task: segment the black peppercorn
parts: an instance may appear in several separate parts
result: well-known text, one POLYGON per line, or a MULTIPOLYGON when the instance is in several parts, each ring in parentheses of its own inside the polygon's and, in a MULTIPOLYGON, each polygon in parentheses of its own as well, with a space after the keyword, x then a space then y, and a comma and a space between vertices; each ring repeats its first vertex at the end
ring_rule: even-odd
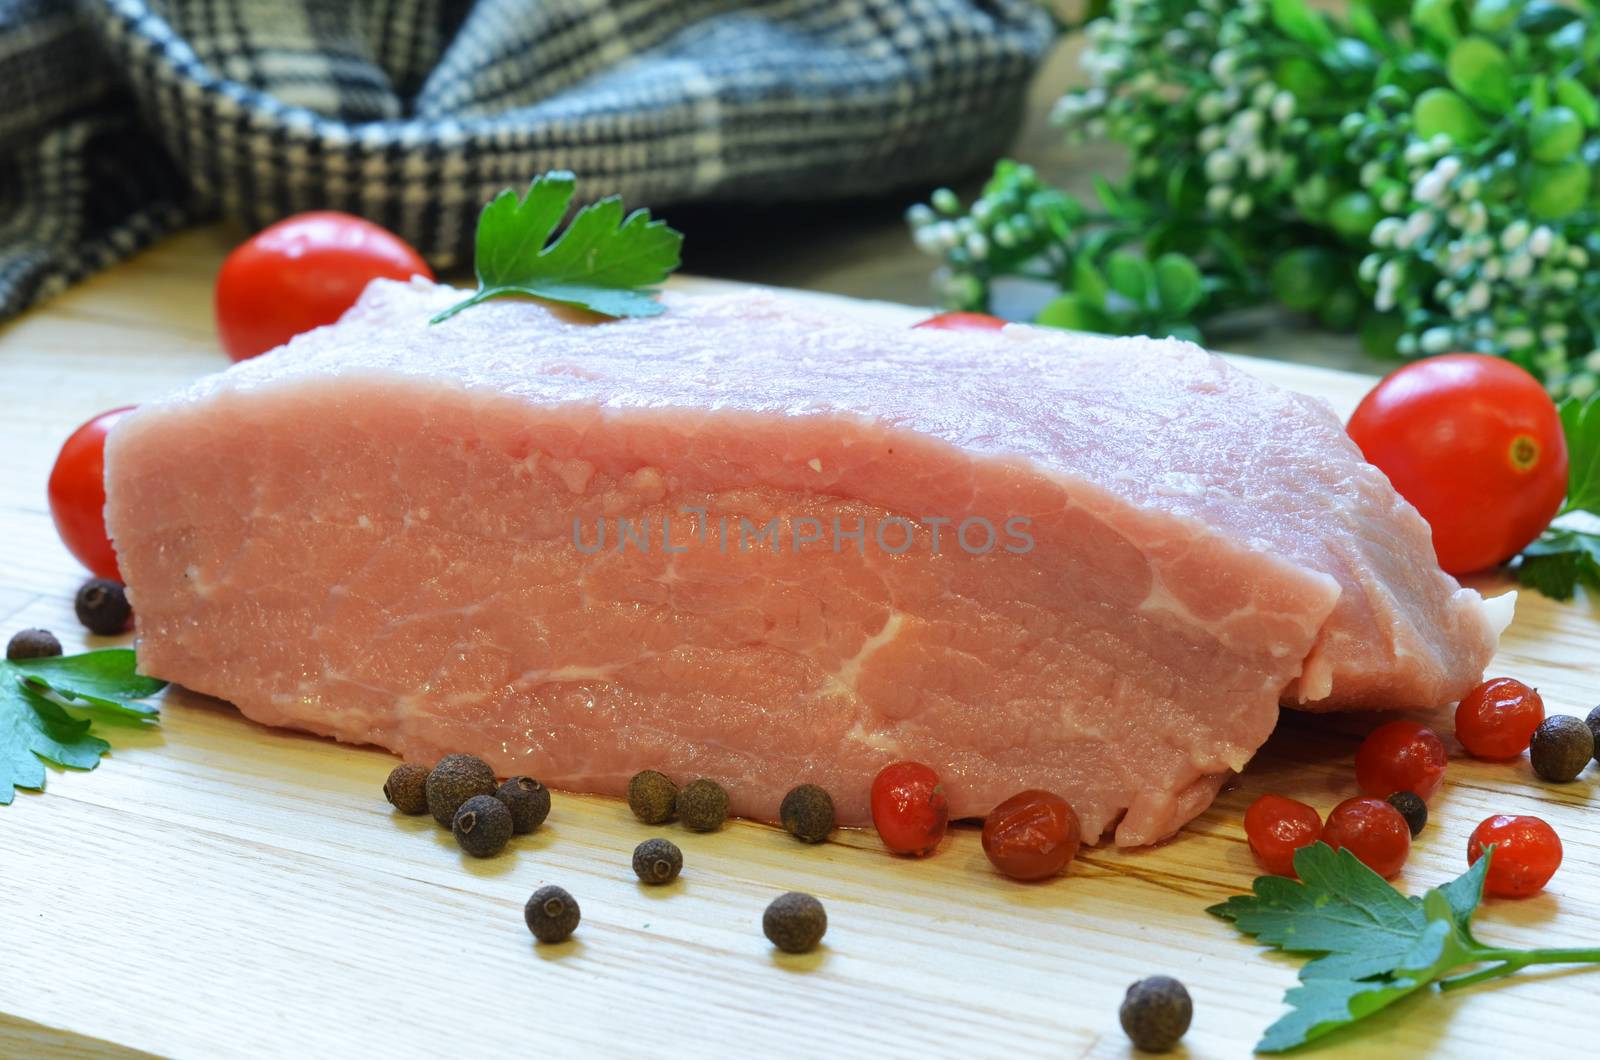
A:
POLYGON ((85 582, 78 591, 75 598, 75 612, 80 622, 93 633, 105 636, 121 634, 127 629, 132 613, 124 588, 120 583, 106 579, 96 578, 85 582))
POLYGON ((419 815, 428 811, 426 792, 426 782, 430 771, 417 765, 407 763, 398 766, 390 773, 383 786, 384 796, 399 812, 410 815, 419 815))
POLYGON ((524 775, 507 779, 495 792, 495 797, 505 804, 511 813, 514 830, 517 834, 526 834, 538 828, 547 817, 551 806, 550 791, 536 779, 524 775))
POLYGON ((1423 831, 1428 819, 1428 812, 1426 804, 1418 795, 1409 791, 1402 791, 1391 794, 1386 801, 1397 810, 1406 821, 1413 839, 1423 831))
POLYGON ((1595 748, 1594 756, 1597 762, 1600 762, 1600 706, 1596 706, 1588 715, 1586 719, 1586 724, 1590 728, 1595 748))
POLYGON ((21 660, 59 656, 62 652, 62 647, 58 639, 50 632, 44 629, 30 628, 18 632, 8 642, 6 653, 6 660, 21 660))
POLYGON ((677 786, 663 774, 654 770, 644 770, 634 775, 629 782, 627 798, 630 808, 637 818, 647 824, 660 824, 670 820, 676 811, 677 786))
POLYGON ((559 943, 569 938, 579 923, 580 913, 578 904, 568 892, 559 886, 550 885, 541 888, 533 894, 525 905, 525 920, 532 933, 540 943, 559 943))
POLYGON ((682 868, 683 860, 681 851, 674 843, 662 838, 653 838, 640 843, 634 850, 632 860, 633 870, 642 882, 655 885, 668 883, 677 878, 682 868))
POLYGON ((1539 776, 1552 782, 1563 783, 1575 780, 1595 755, 1595 736, 1588 724, 1575 716, 1558 714, 1545 717, 1533 734, 1530 744, 1530 756, 1532 767, 1539 776))
POLYGON ((766 909, 763 918, 763 932, 775 947, 787 953, 796 954, 808 952, 820 942, 827 929, 827 916, 822 903, 812 895, 799 892, 788 892, 773 900, 766 909))
POLYGON ((684 826, 695 832, 710 832, 720 828, 727 818, 728 798, 724 789, 714 781, 707 779, 697 779, 680 790, 677 797, 677 813, 684 826))
POLYGON ((428 809, 442 826, 451 827, 456 811, 470 798, 480 795, 492 795, 497 788, 493 771, 480 757, 464 754, 453 754, 443 757, 430 773, 425 786, 428 809))
POLYGON ((469 799, 459 808, 452 821, 452 832, 462 850, 475 857, 491 857, 504 849, 513 832, 512 812, 503 802, 491 795, 478 795, 469 799))
POLYGON ((834 805, 831 798, 825 790, 814 784, 804 784, 793 789, 784 798, 780 807, 780 819, 784 828, 797 838, 809 843, 817 843, 825 840, 835 826, 836 818, 834 805))
POLYGON ((1150 1052, 1165 1052, 1174 1048, 1189 1028, 1192 1017, 1192 1001, 1185 987, 1178 980, 1164 976, 1155 976, 1137 982, 1129 987, 1119 1012, 1121 1025, 1134 1045, 1140 1050, 1150 1052))

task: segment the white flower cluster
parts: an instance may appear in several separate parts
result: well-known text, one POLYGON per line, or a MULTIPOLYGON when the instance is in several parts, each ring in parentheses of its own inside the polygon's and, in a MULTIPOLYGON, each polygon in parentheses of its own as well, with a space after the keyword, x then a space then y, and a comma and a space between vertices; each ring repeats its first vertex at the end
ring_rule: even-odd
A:
MULTIPOLYGON (((1597 384, 1591 356, 1583 358, 1577 374, 1570 370, 1569 328, 1570 302, 1591 257, 1583 247, 1572 245, 1549 225, 1515 217, 1495 231, 1483 190, 1495 179, 1497 160, 1470 167, 1442 133, 1427 140, 1412 138, 1399 156, 1407 181, 1390 185, 1379 204, 1389 214, 1377 222, 1369 235, 1374 251, 1360 262, 1359 277, 1375 286, 1374 305, 1380 312, 1399 308, 1423 316, 1420 283, 1449 316, 1449 322, 1437 322, 1400 339, 1400 353, 1429 355, 1464 348, 1523 357, 1540 369, 1548 386, 1570 393, 1593 392, 1597 384), (1423 279, 1432 272, 1439 276, 1429 289, 1423 279)), ((1363 166, 1362 182, 1370 191, 1389 181, 1389 167, 1375 160, 1363 166)))

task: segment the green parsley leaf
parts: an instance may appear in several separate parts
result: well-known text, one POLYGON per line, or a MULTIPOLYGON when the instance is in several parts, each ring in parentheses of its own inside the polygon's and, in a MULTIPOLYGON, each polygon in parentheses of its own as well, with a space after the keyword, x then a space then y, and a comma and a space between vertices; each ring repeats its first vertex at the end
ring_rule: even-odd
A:
POLYGON ((613 195, 579 209, 563 233, 551 244, 550 239, 573 199, 577 180, 570 172, 552 171, 534 179, 525 195, 519 198, 510 188, 501 192, 481 211, 476 235, 475 268, 480 287, 472 296, 436 315, 430 323, 440 323, 466 308, 492 298, 516 294, 529 295, 615 317, 656 315, 663 311, 655 289, 679 264, 683 236, 642 209, 624 215, 621 199, 613 195))
POLYGON ((1563 512, 1584 511, 1600 514, 1600 394, 1583 402, 1571 397, 1562 403, 1559 410, 1569 451, 1569 489, 1563 512))
POLYGON ((1546 531, 1524 551, 1517 573, 1521 583, 1557 600, 1568 600, 1574 595, 1578 585, 1585 582, 1594 592, 1600 592, 1600 535, 1573 529, 1553 529, 1546 531))
POLYGON ((15 788, 44 789, 46 775, 45 760, 67 768, 93 770, 110 745, 90 733, 91 719, 72 716, 62 705, 101 711, 140 722, 151 720, 158 711, 153 705, 136 702, 161 690, 166 683, 137 674, 135 654, 131 649, 108 649, 75 655, 41 659, 0 661, 0 806, 13 802, 15 788))
POLYGON ((1581 512, 1600 517, 1600 394, 1583 401, 1570 397, 1558 407, 1569 452, 1569 482, 1566 500, 1555 523, 1523 551, 1517 571, 1520 583, 1556 599, 1565 601, 1574 595, 1579 584, 1587 584, 1591 590, 1600 593, 1600 534, 1581 525, 1585 516, 1577 515, 1578 525, 1559 517, 1581 512))
POLYGON ((1351 1025, 1435 983, 1448 990, 1507 975, 1532 963, 1600 963, 1600 949, 1505 950, 1481 945, 1472 934, 1470 920, 1478 906, 1494 852, 1492 847, 1460 878, 1428 892, 1422 899, 1404 897, 1349 853, 1318 842, 1300 850, 1294 859, 1299 881, 1273 876, 1258 877, 1251 895, 1235 897, 1208 910, 1271 947, 1290 953, 1318 954, 1300 972, 1301 984, 1285 992, 1290 1011, 1267 1029, 1256 1049, 1269 1054, 1293 1049, 1351 1025), (1457 969, 1493 962, 1489 967, 1447 979, 1457 969))

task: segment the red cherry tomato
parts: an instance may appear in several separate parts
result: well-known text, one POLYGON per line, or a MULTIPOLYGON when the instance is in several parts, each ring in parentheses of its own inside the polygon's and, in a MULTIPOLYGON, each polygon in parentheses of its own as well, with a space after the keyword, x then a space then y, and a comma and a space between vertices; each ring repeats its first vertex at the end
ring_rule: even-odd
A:
POLYGON ((299 333, 334 322, 352 305, 371 280, 378 278, 405 280, 416 274, 432 280, 432 271, 412 247, 386 229, 355 216, 330 210, 298 214, 273 224, 236 248, 226 259, 218 275, 215 292, 216 321, 223 348, 234 361, 241 361, 281 345, 299 333))
POLYGON ((1460 701, 1455 712, 1456 736, 1471 755, 1480 759, 1504 760, 1516 757, 1529 748, 1532 736, 1544 717, 1544 704, 1538 692, 1518 680, 1507 678, 1495 678, 1478 685, 1460 701))
POLYGON ((1322 840, 1335 849, 1347 849, 1361 862, 1383 877, 1390 878, 1399 873, 1408 857, 1411 839, 1410 830, 1405 818, 1391 805, 1384 800, 1368 797, 1355 797, 1340 803, 1329 814, 1322 835, 1322 840))
POLYGON ((1561 842, 1553 828, 1540 818, 1524 815, 1496 815, 1482 821, 1471 835, 1468 846, 1468 865, 1476 863, 1491 844, 1495 848, 1485 882, 1485 892, 1500 897, 1526 897, 1541 891, 1560 866, 1563 854, 1561 842))
POLYGON ((121 582, 116 556, 105 527, 104 447, 106 435, 114 424, 133 407, 126 406, 100 414, 77 428, 63 444, 48 479, 47 492, 50 510, 61 540, 75 558, 97 576, 121 582))
POLYGON ((1012 796, 994 808, 985 820, 982 831, 982 846, 987 857, 999 872, 1013 879, 1031 881, 1055 876, 1077 855, 1081 842, 1081 826, 1076 813, 1064 799, 1050 792, 1031 788, 1012 796))
POLYGON ((1415 362, 1391 374, 1363 399, 1349 422, 1349 434, 1369 461, 1384 471, 1397 491, 1419 511, 1430 526, 1438 562, 1448 572, 1459 575, 1492 567, 1511 558, 1542 532, 1560 508, 1568 486, 1568 453, 1559 416, 1549 395, 1531 374, 1505 360, 1477 354, 1450 354, 1415 362))
POLYGON ((870 802, 873 822, 883 842, 892 852, 920 857, 931 853, 943 837, 948 826, 948 805, 937 776, 928 766, 919 763, 901 762, 885 767, 872 782, 870 802))
POLYGON ((1355 765, 1358 784, 1363 794, 1383 799, 1397 792, 1411 791, 1426 801, 1434 794, 1443 781, 1448 758, 1443 741, 1433 731, 1414 721, 1396 721, 1381 726, 1368 735, 1357 751, 1355 765))
POLYGON ((930 329, 956 331, 997 331, 1005 327, 1009 321, 987 314, 968 311, 952 311, 938 314, 914 325, 915 329, 930 329))
POLYGON ((1269 874, 1290 877, 1296 877, 1293 860, 1297 851, 1322 837, 1323 823, 1317 811, 1309 805, 1275 794, 1266 794, 1254 801, 1244 815, 1244 826, 1250 849, 1263 869, 1269 874))

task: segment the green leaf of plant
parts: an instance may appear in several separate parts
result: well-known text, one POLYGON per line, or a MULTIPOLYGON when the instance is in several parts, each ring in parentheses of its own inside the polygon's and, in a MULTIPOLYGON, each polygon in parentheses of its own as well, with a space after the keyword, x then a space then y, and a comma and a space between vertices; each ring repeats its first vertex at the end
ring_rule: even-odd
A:
POLYGON ((1516 104, 1516 95, 1511 83, 1513 71, 1509 58, 1496 44, 1484 37, 1473 36, 1462 39, 1452 47, 1447 60, 1447 70, 1451 83, 1461 94, 1479 105, 1498 113, 1508 113, 1516 104))
POLYGON ((572 201, 576 183, 572 173, 557 170, 534 179, 524 197, 507 189, 495 197, 480 213, 474 263, 480 287, 475 294, 435 316, 431 322, 440 323, 463 309, 494 297, 516 294, 535 296, 614 317, 655 315, 663 311, 654 288, 678 266, 683 236, 642 209, 625 215, 619 197, 609 197, 579 209, 563 233, 552 244, 549 239, 572 201))
POLYGON ((1072 330, 1104 333, 1108 333, 1108 321, 1104 313, 1095 307, 1087 304, 1075 293, 1067 293, 1060 296, 1048 303, 1037 316, 1035 322, 1042 325, 1072 330))
POLYGON ((1456 19, 1454 0, 1415 0, 1412 7, 1411 23, 1442 44, 1448 44, 1456 40, 1460 34, 1460 28, 1456 19))
POLYGON ((1104 310, 1108 289, 1106 280, 1087 255, 1080 254, 1074 263, 1073 270, 1073 291, 1081 305, 1097 310, 1104 310))
POLYGON ((1600 126, 1600 103, 1589 89, 1580 82, 1572 78, 1566 77, 1557 80, 1554 84, 1554 93, 1556 100, 1576 113, 1588 129, 1592 130, 1600 126))
POLYGON ((1097 197, 1107 212, 1114 218, 1126 220, 1137 219, 1143 214, 1136 199, 1130 195, 1124 195, 1108 180, 1102 176, 1094 176, 1093 185, 1097 197))
POLYGON ((77 655, 12 661, 8 665, 38 691, 52 691, 67 701, 78 701, 111 711, 144 717, 157 714, 158 707, 137 701, 154 695, 166 687, 166 682, 136 673, 136 653, 131 649, 120 648, 95 651, 77 655))
POLYGON ((1465 874, 1430 891, 1423 901, 1426 913, 1428 901, 1436 894, 1444 902, 1456 927, 1468 941, 1472 938, 1470 926, 1471 919, 1481 902, 1494 848, 1491 844, 1485 856, 1478 859, 1465 874))
POLYGON ((1498 34, 1509 28, 1516 19, 1525 0, 1475 0, 1471 5, 1470 23, 1473 29, 1486 34, 1498 34))
POLYGON ((1385 29, 1367 0, 1352 0, 1347 14, 1351 29, 1361 40, 1377 51, 1393 54, 1399 48, 1399 41, 1385 29))
POLYGON ((1532 36, 1546 36, 1559 30, 1580 17, 1580 13, 1563 5, 1545 0, 1531 0, 1522 9, 1516 20, 1516 27, 1520 32, 1532 36))
POLYGON ((1524 550, 1517 572, 1521 583, 1557 600, 1571 599, 1580 583, 1588 584, 1595 592, 1600 592, 1600 535, 1570 528, 1549 529, 1524 550))
POLYGON ((1561 404, 1559 411, 1567 444, 1569 459, 1569 483, 1567 499, 1562 511, 1584 510, 1600 515, 1600 394, 1583 401, 1570 397, 1561 404))
POLYGON ((1333 43, 1334 35, 1320 14, 1311 10, 1303 0, 1271 0, 1270 11, 1274 24, 1288 37, 1314 47, 1323 47, 1333 43))
POLYGON ((89 709, 109 711, 119 716, 148 721, 156 712, 154 706, 130 702, 133 698, 153 695, 165 683, 134 674, 134 651, 127 649, 110 649, 51 659, 0 661, 0 806, 13 801, 15 788, 43 789, 46 777, 45 760, 70 769, 93 769, 110 745, 90 733, 91 719, 72 716, 50 694, 89 709))
POLYGON ((1413 947, 1427 924, 1419 901, 1404 897, 1346 850, 1336 851, 1320 842, 1301 849, 1294 858, 1299 880, 1266 875, 1255 879, 1253 896, 1237 896, 1207 911, 1235 922, 1239 929, 1264 943, 1291 953, 1315 953, 1323 956, 1303 970, 1301 978, 1340 975, 1362 978, 1389 970, 1413 947))
POLYGON ((1155 284, 1159 303, 1163 311, 1170 317, 1180 321, 1188 316, 1199 304, 1204 296, 1202 275, 1197 265, 1187 256, 1176 253, 1166 253, 1157 258, 1154 264, 1155 284))
POLYGON ((1464 961, 1450 926, 1442 922, 1430 922, 1404 956, 1397 962, 1396 975, 1387 979, 1362 979, 1333 977, 1310 979, 1286 992, 1285 999, 1292 1010, 1266 1029, 1256 1048, 1259 1053, 1276 1053, 1292 1049, 1372 1015, 1429 984, 1464 961))
POLYGON ((1260 876, 1253 885, 1254 895, 1237 896, 1209 910, 1265 944, 1287 952, 1320 954, 1300 970, 1301 983, 1284 994, 1291 1010, 1267 1029, 1256 1050, 1271 1053, 1293 1049, 1363 1019, 1440 980, 1461 966, 1501 962, 1485 971, 1451 979, 1450 988, 1468 986, 1538 963, 1600 963, 1600 948, 1509 951, 1482 947, 1472 936, 1471 918, 1479 903, 1494 852, 1492 847, 1460 878, 1431 890, 1421 899, 1405 897, 1351 855, 1318 842, 1300 850, 1293 861, 1300 881, 1260 876))
POLYGON ((1483 120, 1476 110, 1462 95, 1443 87, 1433 87, 1419 95, 1413 107, 1414 128, 1417 136, 1425 140, 1442 133, 1457 143, 1472 143, 1483 134, 1485 127, 1483 120))
POLYGON ((1145 308, 1155 285, 1155 273, 1150 263, 1138 255, 1125 251, 1118 251, 1109 256, 1106 266, 1106 276, 1111 289, 1138 308, 1145 308))
POLYGON ((1159 325, 1152 331, 1152 335, 1159 337, 1166 337, 1203 345, 1204 337, 1200 330, 1192 324, 1178 322, 1159 325))

